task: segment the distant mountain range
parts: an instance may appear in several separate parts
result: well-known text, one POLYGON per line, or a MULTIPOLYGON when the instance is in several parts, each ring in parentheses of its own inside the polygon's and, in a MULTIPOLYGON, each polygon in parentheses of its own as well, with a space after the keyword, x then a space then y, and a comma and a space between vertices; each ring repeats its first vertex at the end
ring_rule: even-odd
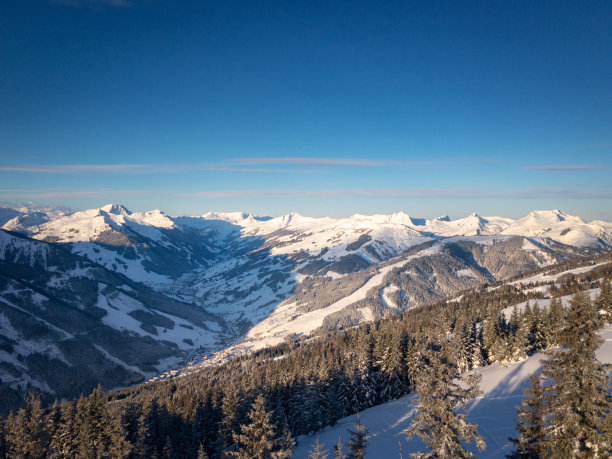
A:
POLYGON ((451 298, 463 290, 573 258, 604 253, 612 248, 612 223, 600 221, 587 222, 559 211, 535 211, 520 220, 472 215, 455 221, 445 216, 430 220, 414 218, 402 212, 389 215, 355 215, 345 218, 308 218, 295 213, 275 218, 236 213, 213 213, 192 217, 171 217, 158 210, 133 214, 122 205, 114 204, 74 213, 53 209, 0 208, 0 375, 4 387, 25 389, 29 384, 62 398, 89 392, 100 380, 105 388, 128 385, 227 348, 225 355, 249 351, 321 329, 347 327, 429 302, 451 298))

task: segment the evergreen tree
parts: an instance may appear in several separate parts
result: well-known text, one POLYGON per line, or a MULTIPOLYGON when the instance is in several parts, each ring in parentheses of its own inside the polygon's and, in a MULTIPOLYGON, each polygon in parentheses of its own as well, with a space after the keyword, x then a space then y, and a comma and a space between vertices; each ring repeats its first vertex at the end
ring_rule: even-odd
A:
POLYGON ((504 316, 497 313, 495 308, 491 307, 488 313, 484 324, 483 337, 483 346, 488 362, 491 363, 498 361, 502 361, 507 358, 508 348, 505 337, 506 325, 504 316))
POLYGON ((543 330, 544 326, 543 321, 542 312, 537 301, 534 304, 528 326, 529 326, 529 332, 528 339, 529 343, 528 350, 529 353, 534 352, 544 347, 545 343, 544 335, 543 330))
POLYGON ((281 434, 278 439, 277 446, 276 450, 272 452, 272 458, 277 459, 286 459, 290 458, 295 447, 296 443, 291 433, 287 420, 286 416, 283 415, 281 421, 281 426, 280 430, 281 434))
POLYGON ((612 323, 612 289, 610 283, 610 279, 606 277, 602 281, 600 294, 598 295, 597 302, 597 306, 599 310, 603 315, 603 319, 604 323, 608 324, 612 323))
POLYGON ((50 439, 50 447, 51 457, 56 458, 70 458, 77 457, 79 449, 79 435, 80 427, 79 420, 77 413, 76 401, 72 401, 61 406, 61 420, 58 427, 50 439))
POLYGON ((346 459, 347 457, 343 452, 343 447, 342 442, 340 436, 338 437, 338 441, 334 446, 334 459, 346 459))
POLYGON ((255 400, 251 410, 248 415, 250 423, 246 425, 241 425, 241 434, 236 434, 234 440, 239 446, 239 450, 230 452, 231 456, 242 459, 261 459, 270 458, 277 445, 274 428, 270 422, 270 415, 266 410, 263 396, 259 395, 255 400))
POLYGON ((328 455, 328 450, 324 448, 324 445, 320 443, 319 437, 317 435, 317 438, 315 442, 311 447, 311 449, 308 453, 308 458, 311 459, 327 459, 328 455))
POLYGON ((526 352, 529 346, 529 334, 531 330, 531 325, 532 313, 527 302, 524 314, 514 317, 517 312, 517 308, 513 308, 513 313, 511 321, 512 335, 509 345, 509 361, 514 362, 523 360, 527 358, 527 354, 526 352))
POLYGON ((82 457, 95 458, 109 457, 110 437, 107 428, 110 420, 106 411, 107 408, 103 396, 102 388, 99 384, 89 397, 85 405, 83 421, 81 426, 80 439, 80 454, 82 457))
POLYGON ((203 444, 200 444, 198 450, 197 455, 197 459, 208 459, 208 456, 204 448, 203 444))
POLYGON ((1 415, 0 418, 0 459, 5 459, 8 452, 6 437, 6 424, 4 419, 1 415))
POLYGON ((8 423, 7 442, 9 445, 9 451, 8 456, 12 458, 19 458, 36 459, 45 457, 48 447, 48 439, 45 428, 43 413, 39 399, 29 396, 26 402, 26 406, 18 411, 17 417, 10 417, 8 423))
POLYGON ((545 321, 543 331, 545 347, 548 348, 556 347, 560 345, 562 337, 562 332, 565 327, 565 313, 561 301, 558 297, 554 297, 551 301, 548 314, 545 321))
POLYGON ((222 426, 221 430, 223 434, 226 444, 231 445, 235 434, 238 432, 243 421, 243 416, 242 401, 244 397, 239 388, 237 388, 235 384, 229 384, 227 390, 223 399, 221 408, 222 412, 222 426))
POLYGON ((595 354, 602 341, 597 333, 599 321, 596 307, 585 292, 578 292, 573 296, 562 337, 565 349, 558 351, 549 351, 547 360, 543 362, 543 374, 550 384, 545 387, 545 414, 549 423, 545 445, 546 454, 555 457, 595 457, 604 456, 612 449, 610 425, 610 418, 612 411, 612 399, 608 391, 610 384, 609 378, 604 366, 597 360, 595 354))
POLYGON ((350 436, 347 445, 349 452, 347 459, 364 459, 368 443, 369 431, 360 421, 359 414, 354 425, 355 430, 348 429, 350 436))
POLYGON ((465 409, 466 405, 478 393, 477 384, 477 378, 471 378, 467 381, 467 388, 463 387, 456 382, 460 375, 458 367, 451 353, 450 345, 442 345, 439 341, 430 341, 424 353, 422 364, 423 368, 417 380, 417 391, 419 395, 419 404, 416 415, 411 426, 406 433, 409 440, 416 435, 424 441, 430 452, 413 454, 413 457, 423 458, 430 457, 473 457, 474 455, 466 450, 461 443, 474 441, 481 451, 485 448, 484 439, 478 435, 476 426, 467 422, 465 413, 457 413, 457 408, 465 409))
POLYGON ((140 458, 147 458, 158 457, 163 449, 163 444, 164 438, 163 433, 160 427, 160 413, 159 406, 156 398, 146 401, 138 424, 137 439, 135 447, 136 453, 140 458))
POLYGON ((540 382, 540 378, 537 374, 533 374, 530 378, 530 387, 523 389, 525 397, 520 408, 517 407, 518 412, 518 416, 516 429, 519 436, 515 438, 509 438, 516 445, 516 451, 510 456, 514 458, 539 458, 543 451, 542 447, 545 439, 545 435, 543 395, 543 389, 540 382))

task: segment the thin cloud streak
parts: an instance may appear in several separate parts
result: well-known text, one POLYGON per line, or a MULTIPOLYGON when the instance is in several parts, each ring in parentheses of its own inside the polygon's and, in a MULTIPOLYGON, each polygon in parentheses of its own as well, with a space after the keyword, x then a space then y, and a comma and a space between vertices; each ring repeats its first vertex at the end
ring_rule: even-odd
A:
POLYGON ((477 189, 453 188, 427 188, 401 189, 348 189, 301 191, 277 190, 216 190, 182 194, 181 197, 206 198, 274 198, 301 199, 354 198, 409 198, 430 199, 445 198, 478 199, 496 198, 503 199, 526 199, 549 198, 584 199, 612 199, 612 192, 592 192, 581 190, 563 189, 536 188, 504 192, 494 192, 477 189))
POLYGON ((11 172, 30 173, 53 174, 59 175, 91 173, 132 174, 149 174, 182 173, 198 171, 236 172, 253 173, 289 173, 312 174, 325 174, 330 172, 328 170, 309 168, 286 168, 282 169, 272 168, 238 167, 215 166, 210 164, 201 164, 194 164, 158 165, 146 164, 83 164, 61 165, 20 165, 0 166, 0 171, 11 172))
POLYGON ((548 172, 565 171, 578 171, 589 170, 606 169, 606 166, 598 165, 554 165, 550 166, 532 166, 522 168, 525 170, 544 171, 548 172))
POLYGON ((126 190, 108 189, 86 190, 58 189, 0 189, 0 198, 9 199, 38 199, 83 198, 140 197, 161 196, 175 198, 192 198, 279 199, 331 199, 354 198, 405 199, 612 199, 612 190, 587 191, 579 189, 551 188, 533 188, 508 191, 495 191, 465 188, 389 188, 385 189, 346 189, 302 191, 282 190, 213 190, 193 192, 188 192, 168 190, 126 190))
POLYGON ((239 164, 251 165, 280 164, 291 164, 299 166, 332 167, 340 167, 344 166, 351 167, 372 167, 388 165, 388 162, 380 160, 378 161, 372 160, 350 159, 331 159, 308 157, 286 157, 278 158, 270 157, 254 158, 239 158, 232 160, 239 164))
POLYGON ((17 172, 27 172, 53 174, 95 173, 135 173, 135 172, 151 170, 153 166, 145 164, 101 164, 93 165, 81 164, 79 165, 24 165, 0 166, 0 171, 17 172))
POLYGON ((165 196, 169 194, 172 196, 174 192, 161 191, 157 190, 127 190, 107 189, 89 190, 49 189, 47 190, 0 190, 0 196, 4 199, 68 199, 72 198, 77 199, 98 198, 102 199, 104 198, 117 197, 121 198, 126 197, 138 197, 165 196))
POLYGON ((324 174, 329 173, 329 171, 318 169, 284 169, 262 168, 252 168, 230 167, 209 167, 204 170, 214 171, 229 172, 236 172, 259 173, 292 173, 315 174, 324 174))

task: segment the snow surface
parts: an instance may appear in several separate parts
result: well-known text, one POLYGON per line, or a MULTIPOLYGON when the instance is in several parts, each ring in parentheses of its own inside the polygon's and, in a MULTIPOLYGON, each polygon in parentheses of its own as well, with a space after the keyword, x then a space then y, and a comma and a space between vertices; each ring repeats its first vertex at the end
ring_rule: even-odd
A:
POLYGON ((612 263, 608 261, 593 265, 568 270, 558 273, 554 274, 550 274, 542 273, 522 279, 515 281, 508 283, 515 286, 539 283, 550 283, 555 281, 561 277, 570 274, 575 274, 573 275, 582 274, 588 272, 594 269, 612 263))
MULTIPOLYGON (((513 446, 507 438, 515 435, 516 406, 520 405, 523 398, 522 389, 529 386, 529 376, 540 369, 544 355, 538 352, 525 360, 508 366, 503 366, 497 363, 477 371, 483 376, 479 388, 484 392, 468 406, 468 421, 477 424, 479 433, 484 437, 488 448, 480 454, 471 444, 467 446, 480 458, 503 458, 513 450, 513 446)), ((369 429, 370 435, 366 457, 376 458, 399 457, 400 445, 404 457, 408 457, 410 453, 424 450, 424 444, 416 437, 408 442, 403 432, 410 426, 417 402, 417 395, 411 394, 390 402, 362 411, 360 415, 361 422, 369 429)), ((328 427, 313 435, 299 437, 297 447, 292 457, 298 459, 307 458, 309 450, 317 438, 332 455, 334 446, 340 437, 345 445, 349 435, 346 429, 354 429, 355 415, 340 420, 334 427, 328 427)), ((603 363, 612 364, 612 325, 600 332, 605 341, 597 352, 598 359, 603 363)))
MULTIPOLYGON (((234 347, 251 350, 255 350, 282 343, 288 336, 307 334, 321 327, 326 317, 341 310, 366 297, 368 291, 381 285, 385 276, 395 268, 399 268, 405 265, 414 258, 432 254, 439 250, 439 246, 434 246, 416 255, 404 258, 400 261, 379 268, 377 274, 373 275, 366 283, 351 294, 326 307, 305 313, 299 314, 296 303, 283 304, 279 306, 267 317, 252 328, 244 339, 234 347)), ((373 320, 373 315, 360 309, 365 320, 373 320)))

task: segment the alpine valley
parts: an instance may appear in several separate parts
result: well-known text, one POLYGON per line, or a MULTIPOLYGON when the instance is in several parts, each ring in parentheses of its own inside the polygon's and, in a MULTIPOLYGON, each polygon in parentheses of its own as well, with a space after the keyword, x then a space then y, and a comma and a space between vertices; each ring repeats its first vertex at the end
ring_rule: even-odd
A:
POLYGON ((59 209, 0 208, 0 372, 2 395, 16 397, 33 387, 64 400, 89 392, 99 383, 108 390, 179 372, 181 368, 210 364, 303 336, 346 328, 437 301, 457 299, 463 291, 485 286, 572 259, 601 255, 612 249, 612 223, 600 221, 587 222, 559 211, 535 211, 518 220, 475 215, 456 220, 445 216, 431 220, 414 218, 402 212, 389 215, 356 215, 346 218, 310 218, 295 214, 274 218, 235 213, 210 213, 200 216, 172 217, 158 210, 134 214, 121 205, 115 204, 74 213, 59 209))

